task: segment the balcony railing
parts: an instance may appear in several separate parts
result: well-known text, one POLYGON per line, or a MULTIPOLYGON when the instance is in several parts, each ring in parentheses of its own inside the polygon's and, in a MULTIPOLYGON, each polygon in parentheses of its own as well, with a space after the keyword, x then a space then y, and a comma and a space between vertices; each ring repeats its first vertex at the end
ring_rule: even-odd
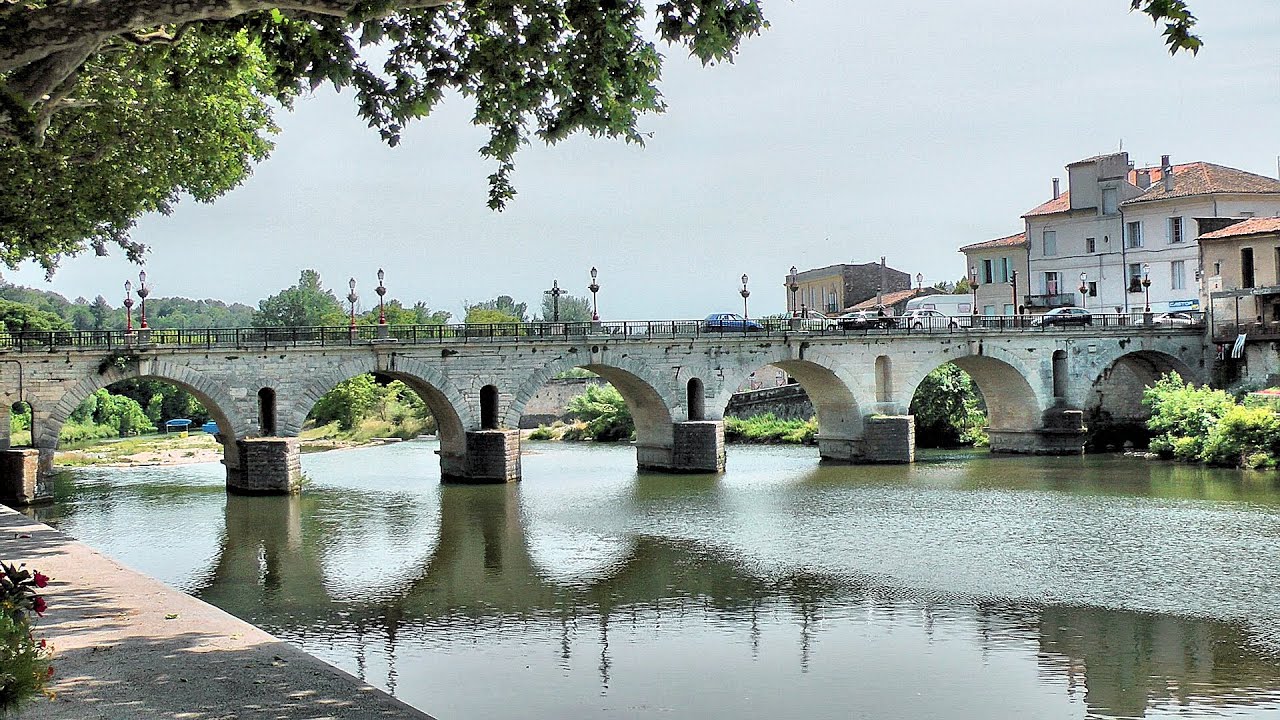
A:
POLYGON ((1033 309, 1050 309, 1060 307, 1073 307, 1077 305, 1076 301, 1079 295, 1068 293, 1054 293, 1052 294, 1046 294, 1026 295, 1024 298, 1026 308, 1033 309))

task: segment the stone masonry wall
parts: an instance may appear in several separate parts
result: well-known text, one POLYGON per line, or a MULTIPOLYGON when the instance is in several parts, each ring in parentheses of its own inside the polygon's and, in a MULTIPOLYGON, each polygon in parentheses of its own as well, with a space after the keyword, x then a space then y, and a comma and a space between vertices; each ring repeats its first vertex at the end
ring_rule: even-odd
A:
POLYGON ((798 383, 783 386, 735 393, 730 400, 725 411, 725 415, 741 418, 749 418, 769 413, 782 420, 807 420, 815 415, 815 410, 805 390, 798 383))

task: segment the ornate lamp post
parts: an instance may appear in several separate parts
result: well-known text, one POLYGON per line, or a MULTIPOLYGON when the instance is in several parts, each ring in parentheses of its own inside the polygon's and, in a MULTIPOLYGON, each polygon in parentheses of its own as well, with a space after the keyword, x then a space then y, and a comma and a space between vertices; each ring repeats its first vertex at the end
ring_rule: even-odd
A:
POLYGON ((1087 284, 1087 273, 1082 271, 1079 276, 1080 280, 1079 293, 1080 291, 1082 297, 1081 308, 1083 309, 1087 309, 1087 293, 1088 289, 1087 284))
POLYGON ((790 273, 788 277, 788 282, 783 285, 790 291, 791 301, 789 309, 793 315, 797 311, 796 302, 796 294, 799 289, 797 274, 797 267, 793 265, 790 269, 790 273))
POLYGON ((350 305, 350 315, 349 328, 350 332, 354 333, 356 328, 356 324, 354 311, 356 302, 358 301, 359 297, 356 291, 356 281, 353 277, 349 279, 349 292, 346 297, 350 305))
POLYGON ((592 321, 599 321, 597 299, 597 294, 600 288, 597 282, 597 277, 598 273, 597 268, 593 266, 590 271, 591 282, 587 288, 592 293, 592 321))
POLYGON ((384 297, 386 292, 386 288, 384 284, 384 272, 381 268, 377 271, 378 285, 375 290, 379 298, 379 325, 386 325, 386 319, 384 307, 384 297))
POLYGON ((1017 283, 1018 271, 1013 268, 1011 275, 1010 283, 1012 290, 1012 302, 1015 316, 1021 314, 1018 308, 1018 296, 1017 283))
POLYGON ((1144 313, 1148 314, 1152 313, 1151 309, 1149 295, 1149 290, 1151 283, 1149 275, 1150 266, 1145 262, 1142 267, 1143 278, 1141 283, 1144 289, 1145 297, 1145 302, 1144 313))
POLYGON ((970 267, 970 277, 972 297, 971 301, 972 307, 972 315, 976 317, 978 314, 978 307, 976 301, 976 291, 979 286, 978 281, 977 268, 976 265, 970 267))
POLYGON ((923 273, 916 273, 917 290, 917 294, 922 293, 923 273))
POLYGON ((748 276, 744 273, 741 277, 742 287, 739 293, 742 296, 744 305, 744 311, 743 316, 744 320, 748 318, 747 305, 747 300, 750 295, 747 285, 748 281, 748 276))
POLYGON ((150 294, 150 290, 146 284, 146 275, 145 271, 139 271, 139 279, 140 283, 137 293, 140 299, 140 329, 144 330, 148 328, 145 309, 146 297, 150 294))
POLYGON ((132 285, 130 281, 126 280, 124 285, 125 291, 125 297, 123 303, 126 309, 126 317, 127 321, 126 328, 126 333, 133 333, 132 316, 132 307, 134 303, 132 296, 132 285))
POLYGON ((550 295, 551 295, 553 304, 553 322, 559 322, 559 313, 558 300, 561 295, 565 294, 566 291, 558 287, 558 280, 553 280, 553 285, 551 289, 543 292, 550 295))

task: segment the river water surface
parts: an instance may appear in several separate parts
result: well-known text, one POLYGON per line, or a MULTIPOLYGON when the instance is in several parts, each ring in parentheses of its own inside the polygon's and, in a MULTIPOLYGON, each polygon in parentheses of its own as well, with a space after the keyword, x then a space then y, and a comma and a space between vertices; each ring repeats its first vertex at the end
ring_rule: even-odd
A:
POLYGON ((507 486, 441 486, 434 442, 420 441, 303 457, 308 482, 299 498, 246 498, 225 495, 221 465, 70 471, 56 481, 57 502, 37 516, 131 566, 237 615, 444 720, 490 718, 1280 718, 1280 484, 1276 474, 1217 471, 1111 456, 1059 458, 992 457, 982 453, 926 454, 914 466, 819 466, 813 449, 730 446, 728 471, 720 476, 639 475, 629 446, 527 443, 523 483, 507 486))

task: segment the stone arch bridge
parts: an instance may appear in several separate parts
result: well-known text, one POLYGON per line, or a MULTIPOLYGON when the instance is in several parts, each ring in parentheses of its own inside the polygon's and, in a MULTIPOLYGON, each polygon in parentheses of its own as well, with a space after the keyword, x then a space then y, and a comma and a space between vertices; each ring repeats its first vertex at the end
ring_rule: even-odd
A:
POLYGON ((763 332, 707 333, 697 325, 662 322, 511 326, 501 331, 478 332, 474 326, 400 326, 356 329, 335 328, 27 334, 0 351, 0 446, 8 448, 11 405, 25 401, 33 409, 32 450, 5 450, 0 473, 18 502, 38 499, 63 425, 77 406, 97 389, 131 378, 163 379, 195 394, 219 425, 229 492, 288 493, 299 489, 298 434, 314 403, 338 383, 365 372, 400 380, 421 396, 437 420, 442 478, 455 481, 502 482, 520 479, 518 421, 527 402, 547 380, 569 369, 584 368, 603 376, 621 392, 635 418, 637 461, 641 469, 677 472, 716 472, 724 469, 723 414, 731 396, 757 370, 769 364, 784 369, 804 387, 817 411, 819 455, 827 461, 878 463, 912 462, 914 455, 914 421, 907 412, 916 388, 933 369, 951 361, 972 376, 987 402, 992 452, 1075 454, 1083 448, 1083 418, 1095 412, 1126 419, 1140 415, 1141 388, 1169 369, 1204 383, 1212 356, 1206 349, 1202 329, 1131 326, 1044 330, 1036 328, 829 331, 772 328, 763 332))

